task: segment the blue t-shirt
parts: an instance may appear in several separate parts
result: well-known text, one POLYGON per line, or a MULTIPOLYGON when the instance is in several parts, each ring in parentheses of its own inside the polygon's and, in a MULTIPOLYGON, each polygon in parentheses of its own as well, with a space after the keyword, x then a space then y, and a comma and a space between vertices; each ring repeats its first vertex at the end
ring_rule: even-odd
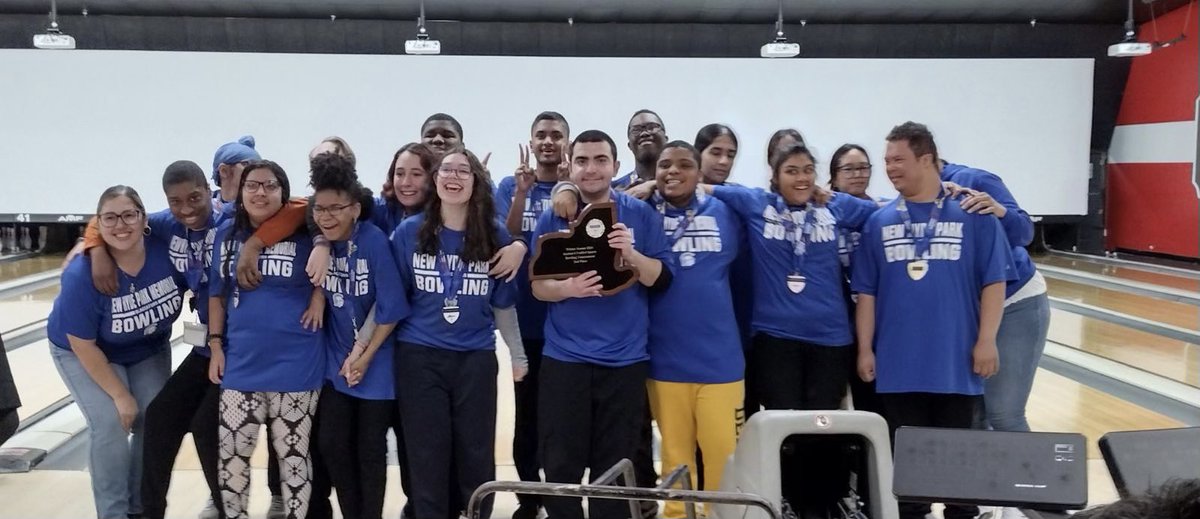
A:
POLYGON ((946 163, 941 172, 942 180, 956 183, 958 185, 986 193, 1007 209, 1004 217, 999 219, 1011 249, 1017 277, 1006 284, 1006 298, 1012 296, 1034 276, 1036 268, 1025 247, 1031 243, 1034 235, 1034 226, 1031 218, 1019 205, 1000 177, 987 171, 956 164, 946 163))
MULTIPOLYGON (((528 271, 528 264, 533 254, 527 254, 514 281, 518 289, 516 308, 522 337, 536 340, 543 340, 546 312, 546 303, 533 297, 528 271)), ((538 217, 546 209, 551 207, 551 192, 556 183, 537 181, 527 193, 522 219, 522 233, 528 246, 532 249, 535 245, 533 237, 538 217)), ((501 222, 505 222, 512 204, 517 183, 512 176, 502 179, 496 190, 495 197, 497 217, 501 222)))
POLYGON ((678 208, 657 199, 652 205, 662 214, 664 232, 677 267, 670 285, 665 291, 650 294, 651 325, 649 331, 650 378, 669 382, 714 384, 738 381, 744 377, 744 355, 730 287, 730 269, 739 253, 738 246, 742 239, 741 221, 722 201, 701 193, 687 208, 678 208))
POLYGON ((144 240, 146 255, 144 265, 135 277, 118 271, 118 294, 114 297, 106 296, 94 288, 91 273, 91 258, 84 254, 74 258, 62 274, 60 292, 55 301, 47 323, 47 335, 53 345, 65 349, 71 349, 67 334, 86 340, 93 340, 111 363, 132 365, 148 358, 168 347, 173 323, 181 313, 186 283, 182 275, 175 270, 168 252, 166 242, 147 236, 144 240))
MULTIPOLYGON (((548 304, 543 355, 564 362, 587 363, 611 367, 621 367, 648 359, 647 346, 649 322, 648 289, 636 280, 632 286, 614 295, 605 297, 573 298, 548 304)), ((615 203, 617 220, 631 229, 636 250, 645 256, 660 260, 665 268, 674 273, 676 269, 667 239, 663 232, 661 215, 645 202, 618 192, 612 192, 610 196, 615 203)), ((555 215, 552 210, 547 210, 539 217, 534 240, 544 234, 569 229, 569 222, 555 215)))
MULTIPOLYGON (((193 230, 175 219, 169 208, 147 216, 152 235, 168 241, 169 253, 176 270, 184 276, 188 288, 193 294, 192 300, 199 322, 205 325, 208 321, 208 306, 209 288, 208 275, 212 260, 212 249, 217 227, 234 216, 234 204, 222 204, 218 201, 214 201, 213 208, 204 230, 193 230)), ((192 351, 208 358, 211 354, 207 346, 195 346, 192 351)))
POLYGON ((381 195, 374 197, 374 206, 371 216, 370 221, 383 232, 385 236, 390 236, 395 229, 406 217, 411 216, 403 206, 394 200, 384 199, 381 195))
POLYGON ((784 207, 781 195, 756 188, 714 186, 714 195, 726 203, 743 218, 752 253, 755 301, 752 324, 754 332, 781 338, 834 347, 848 346, 853 342, 848 308, 844 296, 842 267, 838 255, 838 237, 842 232, 858 229, 877 206, 871 202, 836 192, 824 207, 786 207, 791 219, 812 227, 802 259, 794 253, 793 240, 798 240, 804 228, 796 223, 790 237, 779 208, 784 207), (798 272, 804 279, 802 284, 792 282, 792 275, 798 272))
POLYGON ((881 393, 922 392, 950 394, 980 395, 983 391, 983 379, 973 373, 972 351, 978 337, 981 292, 986 285, 1007 280, 1013 273, 1010 249, 997 219, 988 215, 971 215, 962 210, 954 198, 944 202, 936 230, 931 233, 929 249, 925 255, 929 267, 921 280, 912 280, 907 267, 915 253, 913 235, 921 236, 935 203, 907 203, 913 225, 912 233, 907 233, 895 201, 888 204, 869 219, 863 230, 861 245, 854 257, 852 287, 855 292, 875 296, 875 325, 873 345, 876 353, 877 391, 881 393))
MULTIPOLYGON (((351 240, 332 242, 331 263, 323 288, 326 300, 327 320, 324 326, 327 358, 326 377, 337 391, 363 399, 386 400, 395 398, 395 384, 393 360, 394 349, 391 337, 382 344, 373 356, 366 374, 358 385, 350 387, 338 372, 354 346, 356 333, 363 325, 373 305, 376 311, 374 321, 378 324, 392 324, 408 316, 410 310, 403 292, 399 271, 388 238, 371 222, 358 223, 351 240)), ((362 342, 368 342, 371 337, 360 337, 362 342)))
MULTIPOLYGON (((516 288, 513 283, 491 278, 488 274, 490 266, 488 261, 459 262, 459 255, 466 233, 444 228, 439 233, 439 249, 445 255, 433 255, 420 252, 419 231, 426 215, 420 214, 405 219, 392 235, 392 247, 399 267, 401 279, 412 313, 397 329, 397 341, 456 351, 495 350, 495 331, 492 307, 511 308, 516 302, 516 288), (446 276, 446 292, 456 285, 458 289, 454 298, 445 293, 441 273, 444 269, 446 276), (454 299, 455 305, 448 304, 446 299, 454 299)), ((507 232, 497 221, 497 243, 505 244, 511 241, 507 232)))
POLYGON ((263 281, 254 290, 243 290, 236 286, 236 262, 248 233, 244 231, 230 240, 234 222, 230 221, 220 226, 216 235, 212 267, 209 274, 211 297, 223 297, 226 306, 225 349, 226 364, 222 387, 243 391, 297 392, 314 390, 321 387, 325 372, 325 356, 322 332, 305 330, 301 323, 302 316, 309 304, 313 288, 305 272, 306 263, 312 248, 311 238, 305 232, 297 233, 262 251, 258 262, 263 281))
POLYGON ((611 187, 618 190, 623 191, 635 184, 640 178, 637 174, 636 169, 614 179, 611 183, 611 187))

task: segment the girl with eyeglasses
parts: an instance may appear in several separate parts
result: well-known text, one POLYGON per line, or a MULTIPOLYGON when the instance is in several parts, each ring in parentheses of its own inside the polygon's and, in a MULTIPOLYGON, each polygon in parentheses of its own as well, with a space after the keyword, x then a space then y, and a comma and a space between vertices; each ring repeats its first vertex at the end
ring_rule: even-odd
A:
POLYGON ((324 387, 320 396, 318 444, 324 464, 338 493, 338 501, 343 517, 377 519, 382 515, 386 478, 387 450, 386 431, 392 426, 395 409, 395 383, 391 334, 397 322, 409 313, 408 301, 403 296, 399 273, 387 236, 373 224, 363 220, 362 199, 370 193, 362 187, 351 163, 339 155, 325 153, 313 158, 310 184, 314 187, 313 211, 316 224, 332 246, 332 264, 323 286, 328 319, 325 328, 327 362, 324 387))
POLYGON ((306 517, 311 493, 312 463, 309 451, 312 423, 325 373, 325 355, 319 327, 323 324, 324 298, 322 290, 314 289, 303 270, 312 247, 312 239, 302 231, 263 250, 258 263, 263 279, 255 290, 244 290, 236 283, 234 268, 244 242, 252 232, 282 208, 290 193, 288 178, 282 168, 272 161, 253 161, 246 167, 239 190, 234 219, 222 225, 217 232, 210 281, 208 344, 212 355, 208 372, 211 380, 222 385, 220 400, 220 480, 225 516, 230 519, 247 518, 250 480, 249 459, 256 444, 260 425, 270 422, 269 430, 279 458, 284 508, 289 519, 306 517))
MULTIPOLYGON (((488 274, 490 259, 512 238, 496 218, 493 195, 484 166, 471 152, 459 149, 444 155, 435 174, 429 177, 426 191, 431 195, 425 212, 402 221, 393 234, 392 245, 412 314, 398 326, 396 364, 397 390, 409 465, 412 472, 410 501, 414 504, 414 517, 437 519, 456 516, 478 486, 495 478, 494 454, 497 386, 497 366, 494 331, 498 328, 512 352, 522 349, 515 314, 516 287, 510 282, 495 279, 488 274)), ((491 499, 487 499, 481 517, 490 517, 491 499)))
POLYGON ((54 364, 88 424, 90 472, 97 517, 108 519, 142 514, 141 489, 143 441, 143 418, 146 408, 168 379, 171 371, 170 337, 173 323, 181 313, 187 280, 175 269, 164 242, 149 236, 144 206, 136 190, 120 185, 107 188, 99 199, 97 210, 100 234, 118 268, 118 290, 115 296, 105 296, 95 288, 91 275, 91 258, 83 254, 74 258, 62 274, 61 289, 46 324, 54 364))

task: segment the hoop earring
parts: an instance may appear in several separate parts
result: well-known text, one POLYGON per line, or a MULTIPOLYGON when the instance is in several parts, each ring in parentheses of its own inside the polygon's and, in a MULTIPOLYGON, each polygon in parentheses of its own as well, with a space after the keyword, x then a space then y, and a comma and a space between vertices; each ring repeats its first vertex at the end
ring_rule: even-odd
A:
POLYGON ((142 232, 144 236, 150 236, 151 234, 151 228, 147 225, 143 228, 142 232))

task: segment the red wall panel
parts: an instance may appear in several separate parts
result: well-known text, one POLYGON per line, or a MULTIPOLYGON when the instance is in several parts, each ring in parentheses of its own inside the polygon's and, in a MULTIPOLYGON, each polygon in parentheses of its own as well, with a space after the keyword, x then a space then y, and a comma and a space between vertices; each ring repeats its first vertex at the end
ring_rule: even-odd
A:
MULTIPOLYGON (((1188 120, 1193 119, 1194 105, 1200 81, 1198 70, 1198 55, 1200 47, 1197 43, 1198 24, 1196 19, 1200 8, 1196 2, 1192 2, 1190 15, 1187 5, 1157 18, 1157 35, 1160 40, 1169 40, 1179 35, 1187 25, 1187 36, 1185 40, 1165 48, 1157 48, 1149 55, 1133 59, 1127 84, 1117 121, 1118 125, 1188 120)), ((1153 42, 1155 35, 1154 23, 1148 22, 1141 25, 1138 32, 1139 40, 1145 42, 1153 42)))
POLYGON ((1183 163, 1168 164, 1147 163, 1143 164, 1110 164, 1107 168, 1108 189, 1106 215, 1109 247, 1153 252, 1193 258, 1200 257, 1200 205, 1191 181, 1191 164, 1183 163))

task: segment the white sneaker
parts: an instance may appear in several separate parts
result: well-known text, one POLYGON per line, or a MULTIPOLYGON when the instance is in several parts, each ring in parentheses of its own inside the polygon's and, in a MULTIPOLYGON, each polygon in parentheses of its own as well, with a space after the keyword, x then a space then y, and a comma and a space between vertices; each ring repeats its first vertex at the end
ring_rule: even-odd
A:
POLYGON ((284 508, 284 505, 282 496, 272 496, 270 506, 267 513, 267 519, 284 519, 287 515, 284 508))
POLYGON ((205 506, 202 510, 199 515, 199 519, 218 519, 220 516, 220 512, 217 510, 211 497, 209 497, 205 506))

